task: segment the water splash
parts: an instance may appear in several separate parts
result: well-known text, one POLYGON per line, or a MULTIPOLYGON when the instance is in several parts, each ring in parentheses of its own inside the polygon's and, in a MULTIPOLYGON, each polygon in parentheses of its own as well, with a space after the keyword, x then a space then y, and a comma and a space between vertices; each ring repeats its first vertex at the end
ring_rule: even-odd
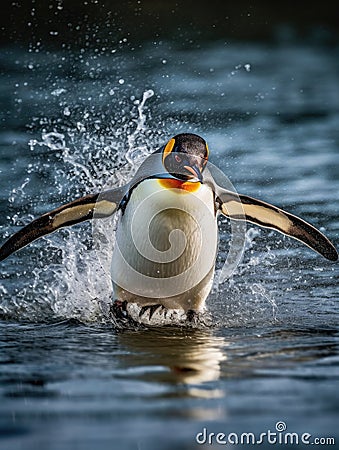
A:
POLYGON ((141 102, 139 100, 135 100, 134 104, 137 105, 137 109, 138 115, 135 120, 136 126, 135 130, 128 136, 128 149, 125 156, 127 161, 132 165, 137 163, 141 163, 144 159, 149 153, 146 145, 138 145, 138 137, 145 129, 146 116, 144 110, 146 101, 154 95, 154 90, 148 90, 143 93, 143 96, 141 102))
MULTIPOLYGON (((246 237, 244 259, 237 267, 232 276, 222 285, 215 283, 211 294, 208 300, 208 304, 220 326, 234 327, 243 326, 256 326, 262 324, 275 323, 277 320, 277 313, 278 309, 276 300, 277 296, 277 292, 272 289, 273 284, 271 278, 269 283, 262 274, 269 272, 274 264, 275 254, 271 249, 269 245, 265 244, 263 251, 257 251, 258 240, 261 236, 262 230, 252 227, 247 230, 246 237)), ((223 239, 221 239, 219 256, 218 259, 222 258, 225 252, 223 239)))
MULTIPOLYGON (((106 320, 107 305, 111 302, 112 289, 109 274, 98 258, 91 237, 91 227, 86 223, 70 229, 65 229, 43 238, 7 262, 7 269, 0 278, 0 317, 20 320, 47 321, 68 318, 75 318, 85 322, 106 320), (21 268, 26 266, 30 269, 26 271, 21 268)), ((28 144, 35 161, 26 169, 29 175, 19 187, 12 189, 8 199, 13 204, 19 194, 23 197, 30 195, 24 191, 34 174, 46 170, 50 173, 58 195, 63 202, 68 201, 70 196, 79 196, 91 192, 99 192, 104 188, 125 184, 136 170, 142 159, 157 146, 157 134, 148 128, 147 121, 150 113, 145 102, 155 94, 150 90, 145 90, 140 101, 135 101, 126 113, 132 120, 125 121, 123 126, 116 128, 112 125, 107 131, 107 120, 104 129, 97 126, 100 122, 97 118, 85 113, 72 127, 53 124, 50 130, 44 130, 41 135, 41 139, 31 139, 28 144)), ((114 228, 116 219, 109 219, 112 232, 106 238, 106 246, 101 250, 109 262, 114 242, 114 228)), ((55 200, 54 195, 45 190, 40 195, 41 205, 55 200)), ((19 226, 17 213, 15 223, 19 226)))
POLYGON ((8 198, 9 203, 14 203, 17 197, 23 195, 25 188, 28 184, 30 182, 30 178, 28 177, 27 177, 22 184, 18 187, 12 189, 8 198))

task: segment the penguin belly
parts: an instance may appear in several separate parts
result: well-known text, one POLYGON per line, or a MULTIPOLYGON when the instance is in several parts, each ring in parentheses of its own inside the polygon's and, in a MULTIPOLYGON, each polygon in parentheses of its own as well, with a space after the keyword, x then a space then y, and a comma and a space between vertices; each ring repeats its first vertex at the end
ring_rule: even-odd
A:
POLYGON ((111 272, 115 298, 124 301, 135 303, 141 306, 160 304, 167 309, 201 310, 212 286, 218 241, 218 234, 214 203, 214 194, 211 188, 203 184, 178 182, 173 189, 162 180, 152 179, 145 180, 133 189, 118 226, 112 259, 111 272))

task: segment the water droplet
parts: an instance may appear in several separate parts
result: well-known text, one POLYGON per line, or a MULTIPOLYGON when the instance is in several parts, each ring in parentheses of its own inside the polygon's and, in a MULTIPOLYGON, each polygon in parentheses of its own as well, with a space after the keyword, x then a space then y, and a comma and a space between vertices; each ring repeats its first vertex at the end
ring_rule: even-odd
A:
POLYGON ((148 89, 150 90, 145 91, 143 95, 143 100, 145 100, 152 97, 154 95, 154 91, 152 89, 148 89))
POLYGON ((43 143, 48 146, 51 150, 60 150, 65 148, 65 138, 63 134, 55 132, 51 132, 49 133, 43 133, 42 136, 43 143))
POLYGON ((84 132, 86 131, 86 127, 80 122, 77 122, 77 128, 80 132, 84 132))
POLYGON ((66 90, 62 88, 60 88, 53 90, 51 93, 51 95, 56 96, 62 95, 61 94, 66 92, 66 90))

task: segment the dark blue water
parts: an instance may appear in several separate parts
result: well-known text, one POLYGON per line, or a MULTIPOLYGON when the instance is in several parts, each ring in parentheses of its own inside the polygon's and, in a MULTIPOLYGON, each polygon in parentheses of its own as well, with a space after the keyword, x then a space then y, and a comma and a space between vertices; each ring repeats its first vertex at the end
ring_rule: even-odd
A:
MULTIPOLYGON (((314 437, 339 437, 337 429, 339 386, 338 265, 327 261, 299 243, 268 230, 248 226, 246 252, 233 277, 213 289, 208 302, 214 326, 203 330, 168 328, 117 332, 104 314, 112 293, 107 268, 114 235, 114 220, 93 226, 85 224, 46 237, 1 263, 0 275, 0 397, 0 449, 145 449, 198 447, 194 437, 205 428, 212 432, 237 433, 274 431, 277 421, 284 421, 289 432, 310 433, 314 437), (104 230, 108 246, 98 252, 95 246, 95 236, 104 230)), ((282 43, 278 45, 216 43, 184 49, 172 43, 151 42, 133 50, 121 44, 115 51, 46 52, 6 48, 1 52, 0 215, 0 241, 38 215, 76 197, 110 186, 125 183, 146 155, 177 132, 192 131, 204 136, 209 143, 212 162, 227 174, 238 191, 275 204, 312 222, 338 244, 339 176, 339 48, 282 43)), ((220 219, 220 249, 217 267, 221 267, 227 250, 230 228, 226 220, 220 219)), ((204 448, 220 448, 206 444, 204 448)))

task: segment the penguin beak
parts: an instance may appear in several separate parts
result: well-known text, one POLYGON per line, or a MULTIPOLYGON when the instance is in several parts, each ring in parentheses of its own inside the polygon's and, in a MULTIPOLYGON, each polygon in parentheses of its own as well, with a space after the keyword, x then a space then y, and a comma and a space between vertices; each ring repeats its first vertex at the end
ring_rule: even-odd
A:
MULTIPOLYGON (((190 166, 187 165, 183 166, 185 170, 187 170, 196 180, 197 178, 199 182, 202 182, 202 173, 199 167, 196 165, 190 166)), ((190 178, 192 178, 191 176, 190 178)))

